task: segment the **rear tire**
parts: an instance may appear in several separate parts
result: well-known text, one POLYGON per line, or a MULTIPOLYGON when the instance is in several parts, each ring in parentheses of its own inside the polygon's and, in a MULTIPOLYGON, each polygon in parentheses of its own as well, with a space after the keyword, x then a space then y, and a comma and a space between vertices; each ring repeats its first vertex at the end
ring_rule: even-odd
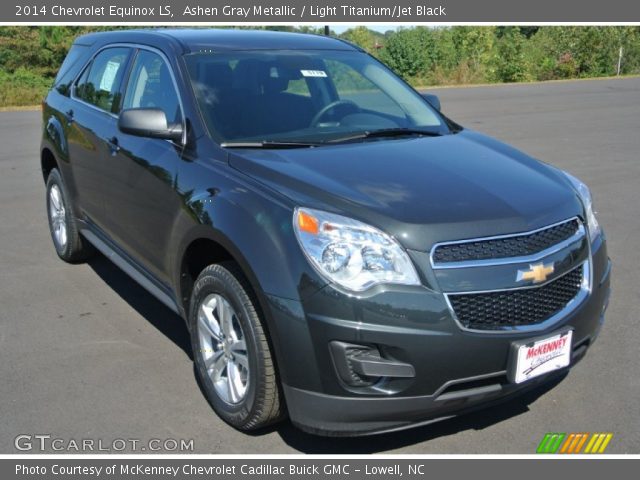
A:
POLYGON ((208 401, 219 416, 235 428, 246 431, 258 429, 276 422, 286 416, 273 358, 254 295, 246 279, 236 264, 230 261, 206 267, 196 281, 191 298, 189 318, 190 332, 196 373, 208 401))
POLYGON ((77 263, 85 261, 95 253, 93 246, 83 238, 79 232, 78 226, 70 204, 68 194, 58 170, 53 168, 48 176, 46 186, 46 203, 49 227, 54 246, 59 257, 67 263, 77 263))

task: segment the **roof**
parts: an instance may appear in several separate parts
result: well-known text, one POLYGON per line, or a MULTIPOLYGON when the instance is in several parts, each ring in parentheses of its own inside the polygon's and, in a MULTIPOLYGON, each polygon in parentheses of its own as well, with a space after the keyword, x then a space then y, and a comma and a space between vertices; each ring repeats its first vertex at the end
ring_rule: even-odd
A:
POLYGON ((87 43, 136 42, 160 46, 167 43, 179 43, 186 52, 195 52, 203 50, 286 50, 290 49, 311 50, 354 50, 358 48, 340 39, 318 35, 261 30, 217 29, 204 29, 159 28, 149 29, 122 30, 92 33, 81 36, 77 39, 77 43, 87 43))

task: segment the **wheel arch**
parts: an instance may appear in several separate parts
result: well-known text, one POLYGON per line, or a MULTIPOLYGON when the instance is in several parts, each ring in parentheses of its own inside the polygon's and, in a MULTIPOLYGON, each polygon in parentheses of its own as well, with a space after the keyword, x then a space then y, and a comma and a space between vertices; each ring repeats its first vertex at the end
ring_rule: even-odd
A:
POLYGON ((247 280, 258 303, 257 307, 264 321, 264 326, 271 346, 275 356, 276 369, 279 373, 281 353, 277 332, 269 312, 268 302, 257 276, 244 256, 228 237, 208 226, 198 225, 184 238, 176 264, 177 279, 175 283, 176 287, 176 297, 183 312, 183 316, 188 325, 188 319, 191 307, 190 302, 194 284, 200 273, 210 264, 231 261, 235 262, 247 280))
POLYGON ((60 168, 59 160, 67 158, 68 154, 68 146, 64 127, 56 115, 51 114, 45 122, 41 148, 41 165, 45 183, 51 168, 60 168))
POLYGON ((57 160, 54 154, 48 146, 42 148, 40 157, 41 169, 43 177, 45 184, 51 171, 55 168, 59 168, 57 160))

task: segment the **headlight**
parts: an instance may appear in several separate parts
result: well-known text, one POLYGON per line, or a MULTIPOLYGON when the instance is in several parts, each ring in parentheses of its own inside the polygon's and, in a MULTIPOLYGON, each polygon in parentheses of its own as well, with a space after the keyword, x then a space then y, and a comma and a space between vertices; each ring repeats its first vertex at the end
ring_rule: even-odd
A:
POLYGON ((336 283, 349 290, 361 292, 378 283, 388 283, 408 285, 419 285, 420 281, 413 265, 407 254, 395 240, 380 230, 350 218, 326 212, 304 208, 297 208, 294 212, 294 229, 298 240, 304 252, 318 272, 330 281, 336 283))
POLYGON ((593 209, 592 197, 589 189, 586 184, 585 184, 577 178, 567 172, 563 172, 572 184, 575 189, 578 193, 584 206, 588 229, 592 241, 599 235, 601 230, 593 209))

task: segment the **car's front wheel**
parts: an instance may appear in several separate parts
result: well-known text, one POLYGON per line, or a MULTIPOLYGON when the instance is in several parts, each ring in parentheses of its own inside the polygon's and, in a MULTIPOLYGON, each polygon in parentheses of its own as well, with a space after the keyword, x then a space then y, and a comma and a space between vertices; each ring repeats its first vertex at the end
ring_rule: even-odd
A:
POLYGON ((189 317, 190 332, 196 372, 209 402, 220 417, 233 426, 242 430, 254 430, 275 422, 284 416, 284 408, 276 374, 274 361, 259 312, 256 299, 244 276, 235 263, 228 262, 207 267, 200 275, 194 286, 189 317))
POLYGON ((60 174, 54 167, 48 175, 46 189, 46 201, 49 227, 54 246, 59 257, 66 262, 73 263, 81 262, 88 259, 95 251, 92 245, 81 236, 77 223, 69 202, 69 197, 60 174))

